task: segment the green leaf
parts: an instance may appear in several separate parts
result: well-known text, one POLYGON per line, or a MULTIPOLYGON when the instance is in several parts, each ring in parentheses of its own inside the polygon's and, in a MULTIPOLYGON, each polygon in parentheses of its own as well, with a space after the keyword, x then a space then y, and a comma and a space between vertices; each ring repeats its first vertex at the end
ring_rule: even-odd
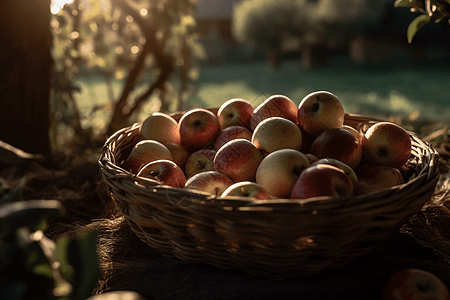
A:
POLYGON ((407 0, 396 0, 394 4, 394 7, 414 7, 413 1, 407 0))
POLYGON ((69 245, 68 254, 69 262, 74 268, 72 280, 73 292, 72 300, 84 300, 89 297, 97 284, 100 274, 97 257, 96 246, 97 246, 98 232, 94 230, 87 232, 75 240, 70 240, 69 245))
POLYGON ((7 233, 15 230, 21 227, 26 226, 31 229, 41 228, 46 223, 43 223, 42 218, 61 215, 62 205, 58 200, 28 200, 26 201, 22 201, 5 204, 0 206, 0 232, 7 233))
POLYGON ((51 267, 48 263, 40 263, 42 264, 38 264, 33 267, 33 273, 49 278, 52 280, 53 280, 52 268, 51 267))
POLYGON ((61 270, 64 276, 67 280, 71 281, 72 274, 70 270, 70 264, 68 258, 68 248, 70 240, 71 239, 67 236, 63 236, 56 241, 55 258, 60 262, 61 266, 61 270))
POLYGON ((430 18, 430 22, 438 23, 440 22, 447 17, 445 14, 440 11, 437 11, 433 13, 430 18))
POLYGON ((411 44, 413 39, 413 38, 420 29, 427 24, 430 23, 430 17, 427 15, 424 14, 417 17, 410 23, 408 27, 407 32, 408 43, 411 44))
POLYGON ((27 246, 27 265, 31 266, 33 268, 38 265, 42 265, 46 264, 50 266, 48 258, 45 254, 40 245, 38 242, 33 242, 27 246))

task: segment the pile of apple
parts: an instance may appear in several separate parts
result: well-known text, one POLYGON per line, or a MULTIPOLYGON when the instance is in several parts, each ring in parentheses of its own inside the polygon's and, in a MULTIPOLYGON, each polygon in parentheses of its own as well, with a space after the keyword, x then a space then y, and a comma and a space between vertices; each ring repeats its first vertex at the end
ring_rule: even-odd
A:
POLYGON ((141 139, 131 151, 123 167, 132 173, 156 180, 168 186, 196 190, 219 196, 251 197, 257 199, 302 199, 321 196, 341 196, 360 195, 403 184, 405 179, 399 169, 409 160, 411 153, 411 139, 403 128, 391 122, 378 122, 371 126, 364 134, 349 126, 344 124, 344 108, 337 96, 327 91, 318 91, 305 96, 297 106, 291 99, 283 95, 272 95, 256 108, 247 100, 236 98, 226 101, 216 111, 200 108, 192 109, 184 113, 178 120, 167 114, 156 112, 143 121, 139 132, 141 139))

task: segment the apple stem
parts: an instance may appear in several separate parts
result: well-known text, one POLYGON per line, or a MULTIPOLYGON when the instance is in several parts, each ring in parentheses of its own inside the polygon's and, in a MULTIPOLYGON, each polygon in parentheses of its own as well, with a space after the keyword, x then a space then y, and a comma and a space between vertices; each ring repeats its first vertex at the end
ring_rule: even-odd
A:
POLYGON ((319 106, 320 106, 318 102, 314 102, 312 106, 312 110, 313 112, 317 112, 319 110, 319 106))
POLYGON ((381 156, 380 157, 385 155, 386 153, 387 152, 383 149, 382 149, 377 152, 377 156, 381 156))
POLYGON ((205 168, 206 166, 207 165, 203 164, 199 159, 198 162, 201 168, 205 168))

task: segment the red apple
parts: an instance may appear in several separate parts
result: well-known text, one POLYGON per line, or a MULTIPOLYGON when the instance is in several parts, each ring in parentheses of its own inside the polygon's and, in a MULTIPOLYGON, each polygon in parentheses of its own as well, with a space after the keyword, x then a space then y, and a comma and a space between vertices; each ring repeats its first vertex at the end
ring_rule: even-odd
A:
POLYGON ((315 161, 319 160, 319 158, 313 154, 310 153, 306 153, 305 155, 307 158, 310 164, 310 165, 314 163, 315 161))
POLYGON ((262 153, 267 154, 280 149, 293 149, 300 150, 302 143, 302 135, 298 126, 293 122, 281 117, 270 117, 260 122, 255 129, 252 136, 252 142, 262 153))
POLYGON ((155 140, 164 143, 174 143, 179 145, 181 144, 181 140, 177 121, 170 116, 164 113, 158 112, 154 112, 144 120, 140 128, 140 134, 143 139, 151 140, 155 140))
POLYGON ((250 120, 252 116, 254 109, 253 105, 248 101, 243 99, 237 98, 233 98, 223 103, 219 108, 217 115, 220 125, 222 130, 230 126, 241 126, 246 128, 250 128, 250 120))
POLYGON ((379 122, 370 127, 365 134, 365 138, 363 145, 363 162, 376 165, 382 165, 399 168, 407 162, 411 154, 411 140, 407 132, 402 127, 390 122, 379 122))
POLYGON ((234 184, 229 187, 222 193, 221 197, 244 197, 253 198, 257 200, 266 200, 271 199, 270 194, 260 185, 254 182, 248 181, 241 181, 243 182, 238 182, 234 184))
POLYGON ((298 107, 298 122, 305 131, 313 137, 316 137, 323 132, 329 129, 342 127, 344 122, 344 109, 342 104, 336 95, 326 91, 318 91, 309 94, 302 99, 298 107))
POLYGON ((200 108, 187 111, 179 120, 179 130, 182 144, 190 151, 194 151, 205 148, 213 142, 220 131, 220 126, 219 121, 216 115, 210 111, 200 108))
POLYGON ((186 178, 181 168, 172 161, 168 160, 157 160, 147 164, 141 168, 137 175, 159 181, 166 185, 182 188, 186 182, 186 178))
POLYGON ((350 178, 353 182, 354 185, 356 185, 358 181, 358 177, 354 170, 348 165, 336 159, 330 158, 323 158, 318 160, 311 164, 311 166, 312 166, 320 164, 328 164, 339 168, 343 170, 350 178))
POLYGON ((172 155, 169 149, 161 143, 157 141, 153 140, 142 140, 135 145, 128 156, 126 160, 124 165, 124 169, 133 173, 137 174, 140 168, 150 162, 157 160, 163 159, 172 160, 172 155))
POLYGON ((298 125, 297 107, 291 99, 286 96, 282 95, 273 95, 268 97, 265 101, 256 107, 251 118, 250 123, 250 127, 252 132, 260 122, 265 119, 272 117, 281 117, 289 120, 298 125))
POLYGON ((450 296, 448 288, 439 277, 427 271, 414 268, 409 268, 397 271, 391 275, 391 276, 387 281, 383 289, 381 299, 386 300, 450 300, 450 296))
POLYGON ((236 139, 227 143, 218 150, 214 158, 214 166, 216 171, 223 173, 231 178, 234 182, 245 181, 254 181, 256 172, 259 165, 263 158, 263 156, 259 150, 249 141, 244 139, 236 139))
POLYGON ((300 150, 303 153, 308 153, 310 152, 310 148, 315 138, 310 135, 299 125, 298 126, 302 135, 302 144, 300 150))
POLYGON ((215 171, 214 164, 214 158, 217 151, 210 149, 202 149, 197 151, 196 151, 190 155, 186 162, 184 171, 188 179, 197 174, 202 172, 209 171, 215 171))
POLYGON ((365 135, 364 134, 353 127, 348 125, 343 125, 342 128, 347 130, 353 134, 359 139, 361 144, 363 144, 363 140, 365 139, 365 135))
POLYGON ((251 141, 252 136, 252 132, 248 129, 246 127, 240 126, 229 126, 224 129, 218 134, 215 142, 214 147, 216 150, 220 149, 223 145, 232 140, 240 138, 245 139, 251 141))
POLYGON ((347 130, 340 128, 332 128, 334 129, 329 129, 322 133, 316 138, 311 146, 310 152, 320 158, 334 158, 348 165, 354 169, 359 165, 362 155, 362 146, 357 138, 347 130))
POLYGON ((185 169, 185 165, 188 158, 191 154, 184 146, 173 143, 163 143, 169 150, 171 152, 172 156, 172 161, 173 161, 183 170, 185 169))
POLYGON ((266 189, 267 192, 272 196, 278 198, 289 198, 291 191, 299 176, 310 165, 306 156, 298 150, 290 149, 281 149, 268 154, 261 162, 256 173, 256 182, 266 189))
POLYGON ((344 171, 334 166, 324 164, 320 164, 315 166, 307 168, 301 173, 291 192, 291 199, 303 199, 324 196, 330 196, 337 197, 342 196, 344 197, 353 195, 354 187, 352 181, 349 176, 346 175, 344 171))
POLYGON ((382 183, 388 187, 399 185, 404 183, 404 179, 400 171, 396 168, 385 166, 365 164, 362 164, 357 167, 355 171, 358 177, 359 178, 363 178, 372 179, 378 181, 382 183))
POLYGON ((198 190, 215 195, 220 195, 230 186, 234 183, 231 178, 219 172, 215 171, 206 171, 197 174, 188 179, 184 187, 190 189, 198 190))

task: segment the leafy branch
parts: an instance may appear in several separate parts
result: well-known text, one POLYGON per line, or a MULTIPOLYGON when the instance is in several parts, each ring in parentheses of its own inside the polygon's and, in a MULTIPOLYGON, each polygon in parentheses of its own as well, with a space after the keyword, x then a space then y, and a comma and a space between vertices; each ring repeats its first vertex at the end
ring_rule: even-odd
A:
MULTIPOLYGON (((449 17, 450 17, 450 0, 396 0, 394 4, 395 7, 409 7, 411 12, 419 12, 420 14, 410 23, 408 27, 407 32, 408 43, 411 44, 414 37, 419 30, 426 25, 430 23, 438 23, 449 17)), ((450 25, 450 19, 449 22, 450 25)))

